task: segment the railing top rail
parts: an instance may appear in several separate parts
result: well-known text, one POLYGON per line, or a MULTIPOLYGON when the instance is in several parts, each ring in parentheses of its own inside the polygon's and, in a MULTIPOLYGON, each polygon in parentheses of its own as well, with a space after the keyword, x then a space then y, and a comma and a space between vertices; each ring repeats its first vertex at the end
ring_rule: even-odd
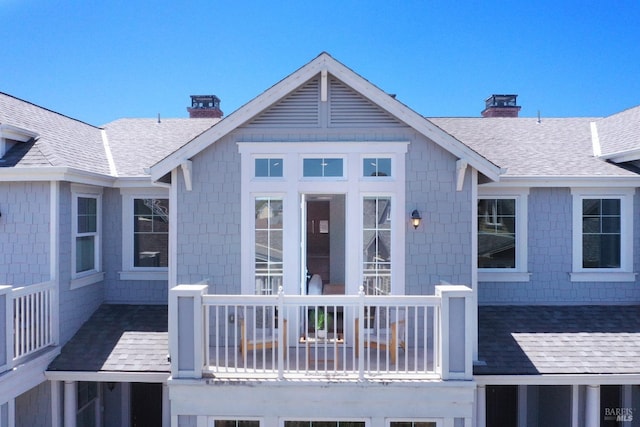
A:
POLYGON ((14 297, 18 297, 30 294, 55 287, 55 281, 46 281, 48 282, 43 282, 36 284, 14 288, 13 287, 12 294, 14 297))
MULTIPOLYGON (((366 305, 376 305, 439 306, 441 301, 441 297, 430 295, 403 295, 375 296, 365 295, 364 297, 357 295, 282 295, 282 303, 286 305, 312 305, 316 304, 321 305, 325 304, 330 305, 359 305, 362 297, 366 305)), ((216 295, 208 294, 203 296, 203 303, 206 305, 278 305, 280 302, 280 296, 276 295, 238 295, 224 294, 216 295)))

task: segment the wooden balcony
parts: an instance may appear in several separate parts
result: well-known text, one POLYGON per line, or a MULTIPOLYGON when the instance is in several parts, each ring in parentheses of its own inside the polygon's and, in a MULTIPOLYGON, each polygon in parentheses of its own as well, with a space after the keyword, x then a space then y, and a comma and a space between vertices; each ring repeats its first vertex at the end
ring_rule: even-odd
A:
POLYGON ((436 287, 436 296, 382 296, 346 295, 306 296, 281 294, 270 296, 238 295, 207 295, 207 285, 180 285, 170 290, 169 313, 170 353, 173 379, 190 378, 296 380, 381 381, 420 379, 425 380, 472 379, 473 302, 471 290, 464 286, 444 285, 436 287))

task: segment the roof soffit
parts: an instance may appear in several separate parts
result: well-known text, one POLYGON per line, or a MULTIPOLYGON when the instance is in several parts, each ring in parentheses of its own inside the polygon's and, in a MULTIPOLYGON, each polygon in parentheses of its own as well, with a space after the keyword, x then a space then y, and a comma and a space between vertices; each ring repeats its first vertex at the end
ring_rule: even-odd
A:
POLYGON ((155 181, 181 165, 183 161, 190 159, 226 135, 259 115, 291 93, 305 84, 316 75, 324 71, 332 75, 352 89, 395 117, 413 128, 458 158, 466 160, 470 165, 494 181, 499 180, 500 168, 481 155, 374 85, 326 53, 323 53, 255 98, 185 145, 151 167, 151 178, 155 181))

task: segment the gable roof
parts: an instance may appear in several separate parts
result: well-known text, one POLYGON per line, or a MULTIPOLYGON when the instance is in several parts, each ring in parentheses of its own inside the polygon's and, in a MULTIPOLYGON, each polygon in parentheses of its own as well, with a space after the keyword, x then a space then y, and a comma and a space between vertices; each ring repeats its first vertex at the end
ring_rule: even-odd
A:
POLYGON ((638 178, 638 174, 594 156, 591 128, 592 118, 544 118, 540 121, 535 118, 430 118, 429 120, 505 170, 501 180, 507 182, 514 179, 524 179, 563 180, 596 178, 600 180, 604 178, 638 178))
POLYGON ((197 137, 150 168, 152 180, 158 180, 166 174, 240 126, 244 124, 281 100, 286 96, 303 85, 315 76, 324 72, 331 75, 379 107, 413 128, 460 159, 466 160, 469 164, 491 179, 499 180, 500 169, 484 157, 434 125, 426 119, 345 66, 326 53, 323 53, 225 118, 218 124, 197 137))
POLYGON ((601 157, 605 159, 609 159, 617 163, 638 160, 640 159, 640 105, 599 120, 594 123, 595 129, 600 146, 601 153, 601 157))
POLYGON ((98 174, 109 175, 109 170, 106 151, 104 147, 100 128, 79 121, 4 93, 0 93, 0 124, 22 129, 36 135, 32 141, 15 144, 4 156, 4 162, 0 162, 0 168, 28 168, 67 167, 98 174))

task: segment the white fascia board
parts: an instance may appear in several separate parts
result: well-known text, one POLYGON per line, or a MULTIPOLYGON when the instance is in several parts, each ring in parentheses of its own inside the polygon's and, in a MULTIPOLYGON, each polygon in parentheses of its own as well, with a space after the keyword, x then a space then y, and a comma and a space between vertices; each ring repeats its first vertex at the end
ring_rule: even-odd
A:
POLYGON ((145 372, 101 371, 95 372, 73 371, 45 371, 45 376, 47 380, 68 381, 106 382, 134 382, 157 383, 166 383, 171 373, 167 372, 145 372))
POLYGON ((640 149, 636 148, 634 149, 628 150, 612 153, 610 153, 599 156, 599 158, 611 161, 615 163, 621 163, 639 160, 640 158, 640 149))
POLYGON ((459 158, 465 160, 473 167, 494 181, 499 180, 501 172, 500 168, 429 121, 325 53, 323 53, 307 64, 228 116, 181 148, 151 167, 151 179, 156 181, 178 166, 185 160, 189 160, 210 145, 282 99, 317 74, 327 71, 378 106, 399 119, 459 158))
POLYGON ((105 187, 112 187, 115 181, 115 177, 79 170, 74 168, 64 167, 19 167, 15 168, 0 168, 0 182, 14 181, 64 181, 82 184, 93 185, 105 187))
POLYGON ((24 129, 14 126, 6 124, 0 124, 0 138, 5 138, 21 142, 26 142, 33 138, 35 138, 40 135, 35 132, 24 129))
POLYGON ((544 374, 542 375, 474 375, 474 379, 478 386, 495 385, 614 385, 637 384, 640 382, 640 374, 544 374))
POLYGON ((156 188, 157 186, 151 180, 150 176, 140 176, 136 177, 124 177, 118 178, 113 182, 113 187, 122 188, 156 188))
POLYGON ((640 175, 636 176, 599 177, 594 175, 589 177, 583 176, 532 176, 510 177, 501 177, 500 181, 483 184, 479 184, 479 188, 527 187, 623 187, 636 187, 640 186, 640 175))

